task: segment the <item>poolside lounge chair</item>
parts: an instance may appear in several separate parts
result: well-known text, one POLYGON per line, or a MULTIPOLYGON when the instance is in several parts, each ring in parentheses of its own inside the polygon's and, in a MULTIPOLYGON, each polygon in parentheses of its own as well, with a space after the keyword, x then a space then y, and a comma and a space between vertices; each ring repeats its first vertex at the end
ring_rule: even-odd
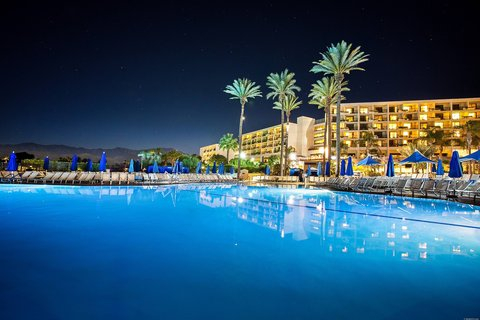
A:
POLYGON ((59 172, 59 175, 52 177, 52 181, 51 179, 52 184, 58 183, 62 183, 68 176, 71 173, 69 172, 59 172))
POLYGON ((119 184, 120 178, 120 173, 118 172, 111 172, 110 175, 110 185, 117 184, 119 184))
POLYGON ((72 172, 65 178, 64 182, 65 184, 69 182, 73 184, 78 174, 77 172, 72 172))
POLYGON ((104 184, 111 184, 111 177, 109 172, 102 172, 101 175, 101 182, 102 186, 104 184))
POLYGON ((122 173, 119 173, 119 184, 127 184, 128 182, 128 173, 124 172, 120 172, 122 173))
POLYGON ((128 173, 127 176, 127 184, 131 184, 135 183, 135 174, 133 173, 128 173))

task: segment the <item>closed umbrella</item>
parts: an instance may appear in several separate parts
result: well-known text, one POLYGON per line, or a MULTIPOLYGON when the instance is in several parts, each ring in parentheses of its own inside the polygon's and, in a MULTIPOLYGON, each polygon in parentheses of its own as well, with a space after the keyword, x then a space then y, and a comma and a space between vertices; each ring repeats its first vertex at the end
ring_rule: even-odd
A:
POLYGON ((433 165, 432 163, 431 172, 434 173, 438 170, 437 169, 435 162, 433 165))
POLYGON ((307 176, 311 176, 311 167, 312 166, 308 165, 307 170, 307 176))
POLYGON ((49 167, 49 158, 47 155, 44 159, 43 169, 46 171, 48 171, 49 167))
POLYGON ((230 169, 230 174, 233 175, 235 174, 235 171, 233 166, 231 166, 230 169))
POLYGON ((330 163, 328 160, 326 163, 325 173, 326 174, 324 175, 329 177, 331 173, 330 172, 330 163))
POLYGON ((183 173, 184 167, 183 168, 183 163, 184 162, 180 161, 178 163, 178 173, 181 173, 179 174, 183 173))
POLYGON ((270 175, 271 171, 269 166, 268 164, 265 168, 265 173, 266 175, 270 175))
POLYGON ((213 174, 217 173, 217 170, 216 161, 214 161, 212 169, 212 173, 215 173, 213 174))
POLYGON ((387 164, 386 176, 390 177, 394 177, 395 176, 394 169, 394 164, 392 155, 390 153, 387 164))
POLYGON ((458 151, 454 151, 450 162, 450 170, 448 176, 451 178, 458 178, 462 177, 463 173, 462 172, 462 168, 459 160, 459 156, 458 151))
POLYGON ((99 169, 100 172, 104 172, 106 171, 107 161, 106 154, 107 153, 103 152, 100 160, 99 169))
POLYGON ((346 168, 346 164, 345 159, 342 159, 341 161, 340 176, 344 176, 345 174, 346 168))
POLYGON ((322 163, 320 162, 318 162, 317 167, 317 175, 318 177, 322 175, 322 163))
POLYGON ((72 160, 70 170, 73 171, 77 171, 78 167, 78 156, 75 154, 74 153, 72 160))
POLYGON ((348 159, 346 171, 346 175, 348 176, 352 176, 354 175, 353 168, 352 158, 349 155, 348 159))
POLYGON ((128 170, 129 173, 131 173, 135 172, 134 161, 135 160, 131 159, 130 162, 128 170))
POLYGON ((93 164, 91 159, 88 159, 87 162, 86 166, 86 170, 90 172, 93 171, 93 164))
POLYGON ((219 173, 223 175, 224 173, 225 175, 225 167, 223 163, 221 163, 219 169, 219 173))
POLYGON ((153 167, 152 170, 153 173, 159 173, 159 169, 157 161, 154 161, 153 167))
POLYGON ((444 173, 443 162, 439 158, 437 165, 437 169, 436 174, 439 175, 444 175, 444 173))
POLYGON ((7 171, 17 171, 18 165, 17 167, 16 159, 16 155, 14 151, 12 151, 12 152, 9 159, 7 167, 7 171))
POLYGON ((196 173, 199 174, 201 173, 201 169, 202 163, 199 161, 197 164, 196 169, 196 173))
POLYGON ((176 160, 172 165, 172 174, 177 174, 178 172, 178 160, 176 160))
POLYGON ((210 165, 207 165, 206 172, 206 174, 210 174, 210 165))

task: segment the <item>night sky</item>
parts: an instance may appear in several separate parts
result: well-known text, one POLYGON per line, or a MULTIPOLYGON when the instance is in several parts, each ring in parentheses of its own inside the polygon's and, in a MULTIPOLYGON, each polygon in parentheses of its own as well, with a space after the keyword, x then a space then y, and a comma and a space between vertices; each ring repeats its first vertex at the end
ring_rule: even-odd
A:
MULTIPOLYGON (((320 118, 321 114, 315 107, 306 103, 311 84, 321 77, 308 72, 321 51, 333 42, 344 40, 362 48, 371 58, 365 65, 366 72, 356 72, 348 76, 351 92, 346 95, 349 102, 464 97, 480 97, 478 76, 480 72, 479 53, 479 15, 473 5, 459 1, 432 1, 417 5, 402 2, 402 6, 393 7, 390 1, 377 4, 330 1, 330 5, 292 1, 287 5, 243 1, 210 3, 206 1, 189 3, 176 1, 149 6, 137 4, 124 5, 119 2, 99 5, 55 5, 42 2, 32 5, 11 3, 2 5, 0 27, 2 43, 0 54, 1 77, 0 92, 2 119, 0 126, 0 143, 32 142, 46 144, 63 144, 87 147, 117 147, 142 148, 159 146, 175 148, 196 154, 200 146, 217 142, 221 135, 227 132, 238 133, 239 103, 223 93, 224 87, 238 77, 247 77, 261 85, 264 93, 266 77, 270 72, 279 72, 286 68, 296 73, 304 106, 292 116, 304 115, 320 118)), ((272 109, 272 102, 261 98, 246 106, 245 131, 254 130, 279 123, 280 113, 272 109)))

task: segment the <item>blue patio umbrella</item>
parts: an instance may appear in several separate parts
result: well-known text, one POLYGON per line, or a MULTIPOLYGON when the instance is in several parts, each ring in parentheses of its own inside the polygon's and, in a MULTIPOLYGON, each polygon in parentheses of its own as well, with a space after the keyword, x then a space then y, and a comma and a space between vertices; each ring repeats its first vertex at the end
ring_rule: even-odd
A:
POLYGON ((131 173, 135 172, 134 161, 135 160, 131 159, 130 162, 128 170, 129 173, 131 173))
POLYGON ((460 162, 467 161, 480 161, 480 150, 478 150, 464 157, 460 158, 460 162))
POLYGON ((307 170, 307 176, 311 176, 311 167, 312 166, 308 165, 307 170))
POLYGON ((16 155, 14 151, 12 151, 12 152, 9 159, 7 167, 7 171, 17 171, 18 165, 17 167, 16 159, 16 155))
POLYGON ((462 172, 462 168, 459 160, 459 156, 458 151, 454 151, 450 162, 450 170, 448 176, 451 178, 458 178, 462 177, 463 173, 462 172))
POLYGON ((44 159, 43 169, 47 171, 49 168, 49 158, 47 155, 44 159))
POLYGON ((152 170, 153 173, 159 173, 159 170, 157 161, 154 161, 153 167, 152 170))
POLYGON ((270 175, 271 171, 269 166, 268 164, 265 168, 265 173, 266 175, 270 175))
POLYGON ((137 159, 134 163, 134 171, 137 172, 141 171, 141 162, 138 160, 137 159))
POLYGON ((91 159, 88 159, 87 162, 86 167, 86 171, 90 171, 89 172, 93 171, 93 164, 91 159))
POLYGON ((346 168, 346 164, 345 159, 342 159, 341 161, 340 176, 344 176, 345 174, 346 168))
POLYGON ((330 174, 330 163, 328 160, 326 163, 325 172, 325 176, 330 176, 331 172, 330 174))
POLYGON ((223 163, 221 163, 219 169, 219 173, 223 175, 224 173, 225 175, 225 167, 223 163))
POLYGON ((435 162, 433 165, 432 163, 431 172, 434 173, 435 173, 437 169, 435 162))
POLYGON ((217 170, 216 161, 214 161, 212 169, 212 173, 217 173, 217 170))
POLYGON ((438 175, 443 175, 444 173, 443 162, 439 159, 437 164, 437 168, 436 173, 438 175))
POLYGON ((231 166, 230 169, 230 174, 233 174, 231 175, 235 174, 235 171, 233 166, 231 166))
POLYGON ((70 170, 73 171, 77 171, 78 167, 78 157, 75 153, 72 158, 72 160, 70 170))
POLYGON ((320 162, 318 162, 317 167, 317 176, 321 176, 322 174, 322 163, 320 162))
POLYGON ((207 165, 206 172, 206 174, 210 174, 210 165, 207 165))
POLYGON ((182 160, 181 162, 180 160, 178 163, 178 173, 183 173, 183 168, 184 170, 183 164, 182 160))
POLYGON ((99 171, 102 172, 106 171, 106 167, 107 163, 106 153, 104 152, 103 152, 101 157, 99 167, 99 171))
POLYGON ((200 160, 197 164, 196 169, 196 173, 199 174, 201 173, 201 170, 202 164, 200 160))
POLYGON ((354 175, 353 168, 352 158, 350 157, 348 157, 348 159, 346 171, 346 175, 348 176, 352 176, 354 175))
POLYGON ((176 160, 172 165, 172 174, 174 174, 178 173, 178 160, 176 160))
POLYGON ((395 175, 394 170, 394 166, 393 157, 390 153, 387 164, 386 176, 390 177, 394 177, 395 175))
POLYGON ((380 162, 374 159, 373 158, 373 157, 369 155, 370 156, 368 156, 357 163, 357 166, 368 166, 379 165, 380 163, 380 162))
POLYGON ((399 162, 400 164, 415 163, 434 163, 434 161, 430 160, 417 150, 415 150, 410 156, 399 162))

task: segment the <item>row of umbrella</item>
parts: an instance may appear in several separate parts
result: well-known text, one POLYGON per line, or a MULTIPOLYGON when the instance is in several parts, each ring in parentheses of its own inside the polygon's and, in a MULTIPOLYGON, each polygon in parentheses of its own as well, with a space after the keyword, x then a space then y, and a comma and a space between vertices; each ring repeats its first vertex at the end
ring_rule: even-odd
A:
MULTIPOLYGON (((459 156, 458 151, 453 151, 450 166, 449 177, 454 178, 462 177, 463 174, 462 169, 461 162, 468 161, 480 161, 480 150, 461 158, 459 156)), ((399 164, 424 163, 428 163, 432 164, 432 171, 438 175, 443 175, 444 171, 443 164, 441 160, 436 163, 426 157, 416 149, 410 156, 399 162, 399 164)), ((353 176, 353 169, 352 158, 348 157, 347 163, 344 158, 341 161, 340 172, 340 176, 353 176)), ((370 166, 381 165, 381 162, 374 159, 373 157, 369 155, 364 159, 358 162, 356 166, 370 166)), ((394 163, 392 155, 390 153, 387 164, 386 176, 391 177, 395 176, 394 169, 394 163)), ((325 175, 330 177, 330 163, 327 161, 325 165, 325 175)), ((317 176, 322 175, 322 166, 321 162, 318 162, 317 172, 317 176)), ((311 167, 309 164, 306 172, 307 176, 311 176, 311 167)), ((265 173, 270 174, 269 168, 267 165, 265 173)))
MULTIPOLYGON (((14 151, 10 155, 9 160, 7 166, 7 171, 18 171, 18 164, 16 159, 16 155, 14 151)), ((106 171, 107 160, 105 152, 103 152, 100 160, 99 167, 99 171, 106 171)), ((70 171, 76 171, 78 168, 78 157, 75 153, 72 158, 72 161, 70 167, 70 171)), ((44 157, 43 170, 49 170, 50 165, 50 161, 48 156, 44 157)), ((88 159, 86 165, 87 171, 93 171, 93 163, 91 159, 88 159)))
MULTIPOLYGON (((154 166, 149 167, 149 172, 155 173, 166 172, 170 172, 174 174, 188 173, 188 169, 183 166, 183 162, 177 159, 172 166, 167 168, 163 167, 160 169, 156 160, 153 165, 154 166)), ((205 173, 208 174, 212 173, 225 174, 225 166, 222 162, 218 167, 215 161, 211 169, 209 164, 206 168, 205 173)), ((135 163, 132 158, 129 165, 128 172, 131 173, 135 172, 135 163)), ((195 171, 198 175, 202 172, 201 167, 202 169, 202 163, 198 161, 195 171)), ((230 173, 234 175, 234 170, 233 165, 230 169, 230 173)))

